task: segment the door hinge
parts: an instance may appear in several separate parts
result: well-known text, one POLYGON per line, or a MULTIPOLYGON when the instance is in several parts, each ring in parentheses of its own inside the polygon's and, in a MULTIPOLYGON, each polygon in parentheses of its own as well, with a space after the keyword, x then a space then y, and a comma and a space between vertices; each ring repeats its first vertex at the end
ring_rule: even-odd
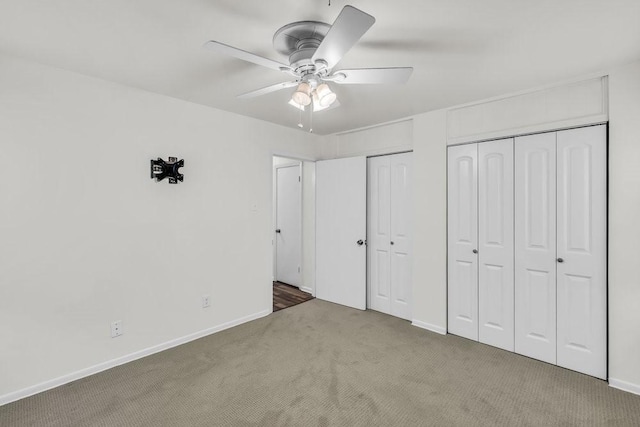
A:
POLYGON ((302 272, 301 271, 301 269, 299 265, 298 267, 298 273, 302 272))
POLYGON ((301 182, 301 178, 299 175, 298 180, 300 182, 301 182))

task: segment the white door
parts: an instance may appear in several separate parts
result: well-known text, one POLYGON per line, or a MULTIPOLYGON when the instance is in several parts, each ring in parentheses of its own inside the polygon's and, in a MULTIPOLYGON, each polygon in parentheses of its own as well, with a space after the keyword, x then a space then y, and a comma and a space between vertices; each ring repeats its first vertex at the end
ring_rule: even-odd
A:
POLYGON ((557 132, 557 258, 557 313, 558 331, 557 364, 561 366, 604 379, 606 378, 606 161, 606 127, 603 125, 557 132))
POLYGON ((391 313, 391 256, 390 252, 391 232, 391 168, 389 156, 381 156, 368 159, 368 224, 367 241, 368 263, 368 289, 369 307, 374 310, 389 314, 391 313))
POLYGON ((412 268, 411 261, 412 198, 411 175, 412 153, 405 153, 393 155, 376 157, 368 159, 368 257, 369 308, 405 319, 411 319, 412 268))
POLYGON ((413 205, 412 204, 412 153, 404 153, 390 156, 391 182, 391 240, 390 244, 391 260, 391 314, 410 321, 412 314, 411 296, 412 292, 412 242, 411 238, 413 205))
POLYGON ((513 152, 513 138, 478 144, 478 270, 478 297, 479 341, 491 345, 514 352, 514 256, 513 247, 514 243, 513 152))
POLYGON ((275 277, 277 281, 298 287, 301 285, 301 211, 301 177, 299 165, 284 167, 277 167, 276 172, 276 228, 275 233, 276 255, 276 272, 275 277))
POLYGON ((316 162, 316 298, 364 310, 366 308, 366 248, 364 244, 366 237, 366 200, 367 196, 366 185, 367 174, 365 156, 322 161, 316 162))
POLYGON ((477 240, 478 236, 477 193, 477 144, 449 147, 448 152, 448 332, 478 341, 478 277, 477 240))
POLYGON ((515 352, 551 363, 556 363, 556 132, 515 138, 515 145, 515 352))

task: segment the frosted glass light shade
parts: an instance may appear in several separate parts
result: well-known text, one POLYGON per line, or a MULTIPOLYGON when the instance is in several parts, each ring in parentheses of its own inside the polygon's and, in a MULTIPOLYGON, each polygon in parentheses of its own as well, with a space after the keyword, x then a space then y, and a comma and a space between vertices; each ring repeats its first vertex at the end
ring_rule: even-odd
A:
POLYGON ((305 82, 301 82, 298 86, 295 92, 293 93, 292 98, 293 101, 300 105, 305 106, 309 105, 311 102, 311 88, 309 84, 305 82))
POLYGON ((318 97, 319 103, 323 107, 327 107, 337 100, 337 94, 333 93, 327 84, 323 83, 317 87, 316 92, 318 97))

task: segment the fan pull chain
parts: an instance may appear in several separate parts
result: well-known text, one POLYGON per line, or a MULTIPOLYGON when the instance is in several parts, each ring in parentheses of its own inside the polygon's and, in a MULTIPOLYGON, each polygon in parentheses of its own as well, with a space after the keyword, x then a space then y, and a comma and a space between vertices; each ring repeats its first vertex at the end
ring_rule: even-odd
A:
POLYGON ((304 110, 299 110, 299 121, 298 126, 299 128, 303 128, 302 117, 302 111, 304 110))
POLYGON ((309 107, 310 113, 310 120, 309 129, 309 133, 313 133, 313 107, 311 103, 309 107))

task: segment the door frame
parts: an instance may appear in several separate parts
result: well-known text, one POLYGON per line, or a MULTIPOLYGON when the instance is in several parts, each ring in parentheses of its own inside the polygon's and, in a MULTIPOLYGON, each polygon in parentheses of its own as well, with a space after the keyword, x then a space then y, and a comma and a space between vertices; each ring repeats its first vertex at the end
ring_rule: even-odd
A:
MULTIPOLYGON (((299 270, 300 280, 300 288, 302 288, 302 269, 303 255, 302 257, 303 243, 302 227, 303 217, 303 200, 302 165, 302 161, 290 159, 292 161, 273 166, 273 210, 272 219, 273 225, 272 229, 273 247, 273 266, 272 273, 274 282, 278 276, 277 271, 277 257, 278 253, 277 238, 275 230, 277 225, 278 217, 277 195, 278 185, 278 170, 286 168, 297 168, 299 176, 299 190, 298 188, 300 202, 298 208, 299 208, 298 215, 300 223, 300 238, 297 245, 300 258, 299 270)), ((273 156, 275 157, 284 158, 279 156, 273 156)))
MULTIPOLYGON (((304 162, 313 163, 315 167, 316 159, 313 158, 280 151, 270 151, 269 156, 269 166, 271 170, 271 196, 269 202, 271 205, 270 220, 269 225, 270 229, 269 234, 271 237, 271 263, 272 267, 271 276, 271 280, 265 285, 268 286, 267 298, 267 306, 270 312, 273 310, 273 280, 275 280, 276 257, 275 242, 275 231, 276 219, 275 215, 276 207, 276 169, 274 163, 274 157, 285 158, 291 161, 290 167, 295 162, 299 163, 301 182, 300 188, 301 194, 301 207, 300 211, 302 228, 301 233, 300 245, 301 257, 300 264, 302 285, 300 289, 305 292, 311 293, 315 298, 315 282, 307 283, 304 282, 305 272, 310 269, 312 272, 315 266, 306 264, 304 255, 305 243, 308 239, 312 239, 311 246, 315 247, 315 222, 313 226, 313 231, 309 233, 305 233, 304 220, 305 215, 304 206, 305 185, 304 168, 304 162)), ((312 188, 315 193, 315 183, 312 188)))

